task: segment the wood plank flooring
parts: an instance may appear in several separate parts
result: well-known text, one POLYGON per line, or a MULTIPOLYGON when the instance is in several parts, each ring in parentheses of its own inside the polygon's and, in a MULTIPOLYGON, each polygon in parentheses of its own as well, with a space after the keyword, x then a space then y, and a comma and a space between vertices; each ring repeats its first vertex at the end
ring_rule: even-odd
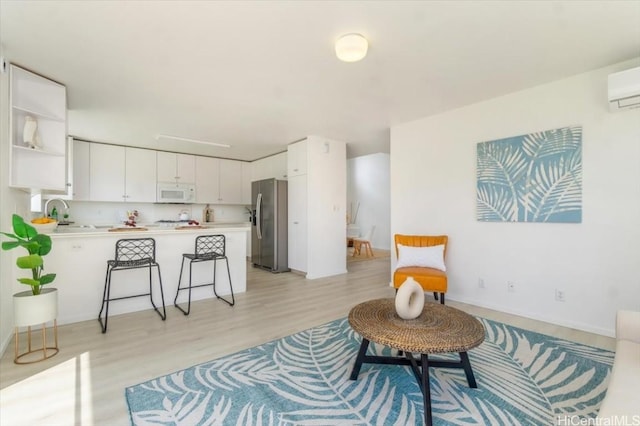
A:
MULTIPOLYGON (((65 425, 126 425, 130 423, 124 393, 125 387, 300 331, 345 316, 354 305, 369 299, 395 296, 389 285, 389 258, 368 261, 348 263, 349 274, 309 281, 294 273, 273 274, 248 266, 247 293, 236 295, 236 306, 232 308, 214 299, 195 302, 188 317, 169 304, 174 295, 166 295, 168 319, 163 323, 153 310, 110 317, 108 334, 102 335, 97 319, 59 327, 59 354, 48 360, 30 365, 18 366, 13 363, 13 346, 9 346, 0 361, 0 426, 65 425)), ((474 314, 543 333, 613 350, 614 339, 459 303, 447 300, 448 304, 474 314)), ((86 301, 96 306, 96 317, 100 301, 86 301)))

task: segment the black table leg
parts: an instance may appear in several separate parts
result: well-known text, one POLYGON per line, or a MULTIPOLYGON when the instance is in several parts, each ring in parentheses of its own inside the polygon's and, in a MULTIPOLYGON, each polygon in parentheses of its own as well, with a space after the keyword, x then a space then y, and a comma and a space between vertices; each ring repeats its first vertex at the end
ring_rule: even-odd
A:
POLYGON ((459 354, 461 359, 461 363, 465 373, 470 388, 477 388, 477 384, 472 370, 467 352, 460 352, 459 354))
POLYGON ((363 338, 352 372, 350 376, 350 380, 356 380, 365 357, 367 349, 369 344, 369 340, 363 338))
POLYGON ((421 354, 422 374, 422 385, 424 408, 424 417, 426 426, 432 426, 432 418, 431 399, 430 395, 429 372, 429 363, 427 354, 421 354))

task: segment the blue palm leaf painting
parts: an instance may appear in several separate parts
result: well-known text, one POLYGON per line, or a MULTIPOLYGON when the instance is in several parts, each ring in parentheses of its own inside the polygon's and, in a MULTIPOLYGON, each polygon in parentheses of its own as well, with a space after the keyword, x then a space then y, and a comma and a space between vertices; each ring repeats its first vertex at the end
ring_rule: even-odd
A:
POLYGON ((567 127, 496 140, 478 143, 477 148, 477 220, 493 222, 544 222, 581 223, 582 216, 582 128, 578 126, 567 127))

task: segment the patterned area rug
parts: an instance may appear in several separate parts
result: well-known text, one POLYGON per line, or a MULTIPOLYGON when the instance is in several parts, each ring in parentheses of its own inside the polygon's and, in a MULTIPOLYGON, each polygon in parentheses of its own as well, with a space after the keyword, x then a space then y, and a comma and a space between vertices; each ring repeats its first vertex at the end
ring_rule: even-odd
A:
MULTIPOLYGON (((266 344, 129 387, 126 392, 132 423, 137 425, 417 425, 423 422, 422 396, 415 377, 408 367, 364 364, 357 381, 350 381, 349 377, 361 339, 350 327, 346 319, 340 319, 266 344)), ((478 384, 478 389, 469 389, 463 370, 435 368, 430 371, 434 425, 554 425, 561 418, 594 418, 606 391, 614 353, 596 348, 528 331, 480 318, 486 330, 486 342, 468 353, 478 384)), ((371 343, 369 353, 391 355, 390 349, 371 343)))

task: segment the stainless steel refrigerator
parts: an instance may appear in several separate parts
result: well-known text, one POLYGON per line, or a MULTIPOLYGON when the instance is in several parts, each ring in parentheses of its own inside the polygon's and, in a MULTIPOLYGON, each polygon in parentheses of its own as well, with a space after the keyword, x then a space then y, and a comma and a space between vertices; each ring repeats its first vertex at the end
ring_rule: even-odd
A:
POLYGON ((252 264, 274 272, 282 272, 289 271, 287 244, 288 239, 287 228, 287 181, 271 179, 252 182, 252 264))

